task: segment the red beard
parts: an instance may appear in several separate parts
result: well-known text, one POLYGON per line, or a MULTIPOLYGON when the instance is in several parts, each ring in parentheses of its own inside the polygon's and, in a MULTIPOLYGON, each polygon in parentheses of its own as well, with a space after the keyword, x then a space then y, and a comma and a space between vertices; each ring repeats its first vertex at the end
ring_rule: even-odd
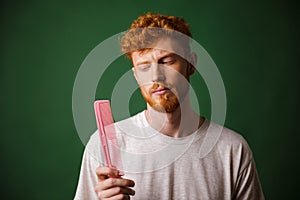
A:
POLYGON ((177 97, 176 94, 173 93, 177 91, 172 91, 166 86, 162 83, 154 83, 152 87, 150 88, 148 92, 144 91, 141 87, 141 92, 144 98, 151 107, 155 110, 159 112, 163 112, 170 113, 174 112, 179 106, 179 102, 177 97), (164 94, 156 96, 153 95, 153 91, 160 87, 162 87, 168 89, 168 91, 164 94))

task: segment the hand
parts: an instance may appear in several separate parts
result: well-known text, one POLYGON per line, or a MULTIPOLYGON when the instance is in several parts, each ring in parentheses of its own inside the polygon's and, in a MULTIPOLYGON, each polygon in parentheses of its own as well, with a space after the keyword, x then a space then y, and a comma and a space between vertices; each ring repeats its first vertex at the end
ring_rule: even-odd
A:
POLYGON ((134 195, 135 191, 129 187, 134 187, 135 183, 131 180, 120 177, 124 174, 122 174, 116 169, 103 166, 101 166, 97 168, 96 173, 98 177, 98 183, 95 187, 95 192, 96 192, 99 199, 104 200, 125 200, 130 199, 130 195, 134 195))

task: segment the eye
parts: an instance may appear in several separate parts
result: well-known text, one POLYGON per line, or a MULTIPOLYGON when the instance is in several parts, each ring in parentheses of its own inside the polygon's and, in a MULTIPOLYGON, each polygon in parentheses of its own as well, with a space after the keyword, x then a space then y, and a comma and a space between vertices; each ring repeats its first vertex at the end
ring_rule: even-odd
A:
POLYGON ((167 58, 163 58, 160 63, 160 64, 169 65, 173 64, 176 60, 174 59, 176 58, 170 57, 165 57, 167 58))
POLYGON ((138 71, 144 72, 149 70, 151 66, 151 64, 140 64, 142 65, 137 65, 136 68, 138 71))

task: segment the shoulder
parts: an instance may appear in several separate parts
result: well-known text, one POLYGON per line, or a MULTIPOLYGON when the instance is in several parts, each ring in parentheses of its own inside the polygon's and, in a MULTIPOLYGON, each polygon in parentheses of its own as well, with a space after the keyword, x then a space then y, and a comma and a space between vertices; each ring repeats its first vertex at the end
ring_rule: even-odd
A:
POLYGON ((218 144, 219 147, 228 148, 234 148, 234 149, 238 148, 242 148, 246 150, 251 152, 250 148, 245 138, 239 133, 226 127, 223 127, 222 134, 220 135, 220 139, 217 144, 218 144))
POLYGON ((104 163, 102 161, 100 151, 101 153, 100 147, 101 149, 100 143, 100 139, 98 130, 96 130, 90 137, 90 138, 85 148, 85 152, 86 156, 95 160, 100 163, 104 163))
MULTIPOLYGON (((110 129, 110 127, 107 127, 106 130, 112 130, 116 131, 116 134, 119 134, 121 132, 130 132, 134 131, 134 129, 138 128, 143 127, 145 126, 144 117, 144 112, 141 112, 137 114, 128 118, 114 123, 115 124, 109 125, 113 127, 113 129, 110 129)), ((95 130, 93 134, 91 135, 89 140, 86 146, 85 150, 88 155, 99 161, 102 161, 101 154, 101 145, 100 136, 98 130, 95 130)), ((108 136, 111 133, 107 133, 108 136)))
POLYGON ((239 164, 241 168, 242 168, 246 167, 249 162, 253 159, 252 152, 247 142, 244 137, 240 134, 226 127, 222 126, 210 121, 209 127, 206 135, 209 139, 206 139, 209 141, 213 139, 211 138, 215 139, 214 145, 211 149, 211 153, 218 155, 223 158, 227 158, 233 162, 238 162, 235 164, 239 164), (210 139, 209 136, 209 135, 211 135, 210 139))
POLYGON ((223 148, 229 148, 242 146, 250 150, 249 146, 248 146, 247 142, 243 136, 235 131, 226 127, 215 123, 211 121, 209 121, 209 125, 207 129, 207 134, 212 134, 208 132, 219 132, 219 135, 216 134, 216 136, 219 136, 216 144, 218 148, 219 147, 223 148))

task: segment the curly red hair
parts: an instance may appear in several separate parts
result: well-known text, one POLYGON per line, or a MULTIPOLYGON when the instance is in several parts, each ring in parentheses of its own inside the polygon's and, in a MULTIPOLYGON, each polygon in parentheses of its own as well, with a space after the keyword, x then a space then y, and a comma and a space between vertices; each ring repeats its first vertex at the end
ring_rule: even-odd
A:
POLYGON ((141 15, 135 20, 134 20, 129 29, 122 37, 120 41, 121 51, 125 54, 130 58, 133 51, 143 51, 147 49, 150 49, 153 44, 160 39, 164 37, 175 37, 181 44, 189 49, 189 44, 191 36, 192 37, 188 23, 182 18, 174 16, 170 16, 159 14, 146 13, 146 14, 141 15))

